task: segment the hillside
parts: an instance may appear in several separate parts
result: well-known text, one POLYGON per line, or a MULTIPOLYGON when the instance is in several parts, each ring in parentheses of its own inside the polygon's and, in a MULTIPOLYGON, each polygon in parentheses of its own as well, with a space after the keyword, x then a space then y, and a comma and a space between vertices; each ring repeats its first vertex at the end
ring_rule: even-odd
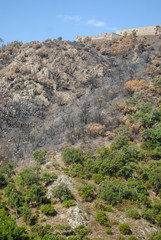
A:
MULTIPOLYGON (((125 100, 127 96, 123 88, 125 82, 136 78, 141 79, 148 79, 147 64, 151 65, 153 58, 160 58, 156 55, 159 50, 160 39, 152 37, 148 39, 140 38, 135 39, 129 38, 111 42, 96 44, 92 42, 77 43, 46 40, 44 43, 34 42, 26 44, 14 42, 0 49, 0 75, 1 83, 0 87, 1 105, 0 118, 1 122, 0 135, 1 139, 0 149, 1 153, 11 159, 24 159, 30 157, 33 151, 41 148, 50 149, 61 150, 63 143, 77 144, 81 146, 107 142, 106 133, 117 126, 120 120, 120 114, 117 110, 116 103, 125 100)), ((152 71, 155 71, 155 65, 152 64, 152 71)))
POLYGON ((9 239, 30 240, 99 240, 103 239, 132 240, 157 240, 161 239, 161 98, 161 36, 147 36, 143 37, 127 36, 112 41, 96 42, 92 41, 80 42, 68 42, 48 39, 44 42, 33 42, 25 44, 16 41, 0 49, 0 158, 2 167, 0 171, 0 227, 1 240, 9 239))

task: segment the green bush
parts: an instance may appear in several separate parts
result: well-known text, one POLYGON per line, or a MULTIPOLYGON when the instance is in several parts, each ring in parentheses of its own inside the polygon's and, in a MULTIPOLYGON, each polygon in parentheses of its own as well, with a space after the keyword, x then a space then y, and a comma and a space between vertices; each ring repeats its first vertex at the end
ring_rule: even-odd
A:
POLYGON ((161 225, 161 210, 156 216, 157 223, 160 227, 161 225))
POLYGON ((152 80, 152 83, 154 87, 161 87, 161 78, 156 78, 152 80))
POLYGON ((66 231, 71 230, 71 227, 69 226, 61 225, 59 224, 55 226, 55 230, 56 229, 60 231, 66 231))
POLYGON ((21 174, 19 174, 21 179, 22 185, 27 185, 29 186, 33 184, 37 184, 39 180, 39 176, 35 173, 35 168, 31 167, 27 168, 26 168, 19 173, 21 174))
POLYGON ((36 204, 37 206, 43 203, 46 199, 46 189, 41 187, 39 184, 35 184, 31 185, 29 190, 27 192, 26 196, 26 200, 29 204, 29 202, 33 204, 31 205, 35 205, 36 204))
POLYGON ((32 215, 31 211, 26 203, 23 207, 22 212, 23 219, 27 224, 31 225, 35 225, 37 221, 38 217, 37 215, 32 215))
POLYGON ((157 193, 155 194, 158 194, 160 189, 161 189, 161 179, 160 181, 161 177, 161 167, 158 167, 154 169, 149 169, 149 175, 148 173, 149 183, 154 187, 154 191, 157 193))
POLYGON ((131 189, 126 182, 120 182, 119 180, 115 180, 111 181, 112 180, 106 180, 100 184, 99 191, 99 195, 101 199, 106 201, 113 206, 114 205, 118 204, 117 203, 122 201, 122 199, 129 199, 133 197, 133 194, 131 189))
POLYGON ((27 234, 27 230, 24 226, 18 227, 16 223, 16 219, 9 216, 8 212, 3 209, 0 209, 0 236, 2 240, 16 239, 19 240, 29 240, 30 238, 28 232, 27 234))
POLYGON ((144 219, 151 221, 153 221, 153 210, 151 209, 146 209, 142 211, 141 217, 144 219))
POLYGON ((148 240, 160 240, 161 238, 161 231, 157 233, 152 233, 148 240))
POLYGON ((53 208, 55 207, 50 204, 48 204, 44 205, 41 209, 41 212, 48 216, 55 216, 56 214, 56 210, 53 208))
POLYGON ((98 155, 99 153, 102 159, 103 159, 107 158, 110 154, 110 152, 109 148, 108 148, 104 146, 103 147, 97 148, 96 152, 98 155))
POLYGON ((33 153, 33 158, 37 163, 38 164, 43 164, 45 162, 45 158, 47 151, 45 150, 40 150, 33 153))
POLYGON ((71 191, 70 190, 65 183, 61 183, 58 185, 53 187, 52 192, 53 197, 57 198, 62 202, 66 200, 68 200, 72 199, 71 191))
POLYGON ((107 206, 106 205, 103 201, 99 200, 100 201, 96 201, 94 205, 95 209, 98 210, 107 211, 107 206))
POLYGON ((71 199, 72 200, 66 200, 62 202, 64 203, 62 203, 64 207, 68 207, 66 208, 73 206, 77 205, 76 204, 75 200, 71 199))
POLYGON ((123 147, 128 145, 128 140, 127 136, 118 136, 120 137, 116 137, 114 141, 112 142, 111 147, 112 150, 118 150, 123 147))
POLYGON ((9 178, 13 177, 11 176, 15 174, 14 169, 14 163, 10 162, 8 163, 4 166, 2 167, 1 172, 2 173, 6 176, 5 177, 9 178))
POLYGON ((136 209, 128 209, 126 212, 127 217, 131 217, 133 219, 139 219, 140 217, 140 215, 136 209))
POLYGON ((95 217, 96 221, 100 223, 102 225, 108 226, 109 222, 109 219, 105 212, 101 211, 97 211, 95 215, 95 217))
POLYGON ((50 173, 46 171, 44 171, 41 176, 41 180, 45 182, 46 186, 47 185, 52 182, 56 180, 58 177, 55 173, 50 173))
POLYGON ((84 239, 83 237, 87 235, 89 233, 89 229, 88 229, 83 225, 81 225, 77 227, 74 229, 75 230, 73 231, 77 234, 81 237, 80 239, 82 239, 83 238, 84 239))
POLYGON ((82 196, 85 201, 92 201, 94 198, 94 189, 92 185, 88 184, 86 185, 80 186, 78 189, 78 194, 79 192, 80 196, 82 196))
POLYGON ((51 225, 47 224, 44 226, 39 224, 35 224, 31 229, 31 233, 39 235, 37 236, 36 237, 37 240, 37 237, 44 240, 50 240, 48 239, 54 240, 56 239, 49 238, 49 233, 50 235, 52 231, 53 233, 53 227, 52 229, 51 225))
POLYGON ((111 235, 112 233, 111 227, 107 227, 106 231, 104 232, 107 234, 111 235))
POLYGON ((126 223, 122 223, 124 224, 120 224, 118 228, 121 234, 126 235, 127 235, 131 234, 131 230, 129 225, 126 223))
POLYGON ((63 160, 63 161, 68 164, 73 163, 71 164, 78 163, 82 163, 83 159, 83 154, 82 150, 71 147, 72 148, 66 148, 64 152, 63 151, 61 155, 63 160))
POLYGON ((154 128, 144 130, 141 134, 141 135, 143 139, 143 146, 145 149, 152 150, 156 148, 161 146, 161 123, 157 123, 152 127, 154 128))
POLYGON ((160 160, 161 158, 161 146, 159 147, 158 147, 150 151, 149 154, 150 157, 155 160, 160 160))
POLYGON ((0 172, 0 188, 3 188, 5 186, 6 180, 5 182, 6 179, 2 172, 0 172))
POLYGON ((93 174, 92 179, 92 181, 93 179, 95 183, 98 184, 100 184, 103 180, 104 182, 104 176, 101 174, 93 174))
POLYGON ((138 238, 134 236, 131 236, 127 239, 130 240, 138 240, 138 238))

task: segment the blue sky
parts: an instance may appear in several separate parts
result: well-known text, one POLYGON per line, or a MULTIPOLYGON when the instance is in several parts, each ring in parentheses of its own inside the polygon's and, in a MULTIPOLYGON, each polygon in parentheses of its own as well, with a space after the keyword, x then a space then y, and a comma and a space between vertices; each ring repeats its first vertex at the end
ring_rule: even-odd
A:
POLYGON ((161 0, 84 0, 0 0, 0 38, 2 38, 6 44, 16 40, 24 42, 22 43, 33 41, 42 41, 48 38, 53 39, 58 38, 59 36, 63 37, 63 40, 75 40, 76 35, 98 35, 99 33, 114 32, 118 29, 122 29, 147 26, 161 25, 161 0))

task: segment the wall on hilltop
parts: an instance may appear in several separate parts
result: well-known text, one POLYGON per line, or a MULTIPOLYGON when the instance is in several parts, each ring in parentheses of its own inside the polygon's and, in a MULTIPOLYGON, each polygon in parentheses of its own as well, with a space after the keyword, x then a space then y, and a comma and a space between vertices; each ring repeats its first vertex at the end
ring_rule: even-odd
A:
POLYGON ((159 26, 152 26, 146 27, 134 28, 130 29, 118 30, 117 29, 116 34, 122 35, 122 36, 127 34, 128 35, 133 34, 135 32, 137 36, 152 35, 156 35, 161 34, 161 25, 157 25, 159 26))

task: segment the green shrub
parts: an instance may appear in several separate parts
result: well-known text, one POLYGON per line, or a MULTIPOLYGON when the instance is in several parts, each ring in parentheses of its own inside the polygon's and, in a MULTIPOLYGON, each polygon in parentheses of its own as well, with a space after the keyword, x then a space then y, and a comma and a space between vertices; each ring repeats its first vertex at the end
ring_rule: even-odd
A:
POLYGON ((86 185, 80 186, 78 189, 78 194, 79 192, 80 196, 82 196, 85 201, 92 201, 94 198, 94 189, 92 185, 88 184, 86 185))
POLYGON ((145 149, 152 150, 156 148, 161 146, 161 123, 157 123, 152 127, 154 128, 144 130, 141 134, 141 135, 143 139, 143 146, 145 149))
POLYGON ((157 233, 152 233, 149 238, 148 240, 160 240, 161 238, 161 231, 157 233))
POLYGON ((31 233, 37 234, 39 238, 45 240, 49 240, 49 239, 53 240, 53 239, 49 237, 49 235, 52 231, 53 233, 53 227, 52 229, 51 225, 47 224, 44 226, 39 224, 35 224, 31 229, 31 233))
POLYGON ((161 78, 156 78, 152 80, 152 83, 154 87, 161 87, 161 78))
POLYGON ((161 210, 156 216, 157 223, 160 227, 161 225, 161 210))
POLYGON ((50 173, 46 171, 44 171, 41 176, 41 180, 45 182, 46 186, 47 185, 52 182, 56 180, 58 177, 55 173, 50 173))
POLYGON ((23 185, 27 185, 29 186, 33 184, 37 184, 39 180, 39 176, 35 173, 35 168, 31 167, 27 168, 25 168, 25 169, 21 171, 19 175, 20 175, 21 181, 23 185))
POLYGON ((109 148, 108 148, 104 146, 103 147, 97 148, 96 152, 98 155, 99 153, 102 159, 103 159, 107 158, 110 154, 110 152, 109 148))
POLYGON ((125 240, 125 238, 121 236, 120 236, 115 240, 125 240))
POLYGON ((148 175, 149 179, 149 183, 154 187, 154 192, 155 190, 156 194, 158 194, 160 189, 161 189, 161 180, 160 182, 161 176, 161 167, 158 167, 154 169, 149 169, 149 173, 148 175))
POLYGON ((99 189, 99 195, 101 199, 106 201, 113 206, 114 205, 118 204, 117 203, 122 201, 122 199, 130 199, 132 196, 132 191, 128 185, 128 184, 124 182, 120 182, 119 180, 114 180, 112 181, 108 180, 101 183, 99 189))
POLYGON ((22 212, 23 219, 27 224, 31 225, 35 225, 37 221, 38 216, 36 215, 32 215, 31 211, 26 203, 23 207, 22 212))
POLYGON ((153 221, 153 210, 151 209, 146 209, 142 211, 141 217, 144 219, 151 221, 153 221))
POLYGON ((118 136, 120 137, 116 137, 114 141, 112 142, 111 147, 112 150, 118 150, 123 147, 128 145, 128 138, 125 136, 118 136))
POLYGON ((112 206, 111 205, 107 205, 106 207, 106 211, 109 212, 113 212, 112 206))
POLYGON ((108 211, 106 209, 107 207, 105 203, 103 201, 99 200, 100 201, 96 201, 94 205, 95 209, 97 210, 108 211))
POLYGON ((104 232, 107 234, 111 235, 112 233, 111 227, 107 227, 106 231, 104 232))
POLYGON ((140 217, 140 215, 136 209, 128 209, 126 212, 127 217, 131 217, 133 219, 139 219, 140 217))
POLYGON ((6 182, 5 179, 6 181, 5 177, 1 171, 0 174, 0 188, 3 188, 5 185, 6 182))
POLYGON ((118 228, 121 234, 126 235, 127 235, 131 234, 131 230, 129 225, 126 223, 122 223, 124 224, 120 224, 118 228))
POLYGON ((43 164, 45 162, 45 158, 47 151, 45 150, 40 150, 33 153, 33 158, 37 163, 38 164, 43 164))
POLYGON ((41 212, 46 215, 49 216, 55 216, 56 214, 56 210, 53 208, 55 207, 50 204, 47 204, 45 205, 41 208, 41 212))
POLYGON ((122 136, 126 136, 130 137, 130 133, 129 126, 125 125, 121 125, 117 128, 116 128, 114 132, 118 135, 122 136))
POLYGON ((138 238, 134 236, 131 236, 127 239, 130 240, 138 240, 138 238))
POLYGON ((160 160, 161 158, 161 146, 159 147, 158 147, 150 151, 149 154, 150 157, 155 160, 160 160))
POLYGON ((38 205, 42 204, 46 199, 46 189, 41 187, 39 184, 35 184, 31 185, 31 186, 26 195, 26 200, 29 204, 29 202, 35 205, 35 204, 38 205))
POLYGON ((14 163, 10 162, 8 163, 4 166, 1 168, 1 174, 2 172, 5 176, 5 177, 9 178, 13 177, 11 176, 15 174, 14 169, 14 163))
POLYGON ((53 187, 52 192, 53 197, 57 198, 62 202, 66 200, 72 199, 71 191, 70 190, 65 183, 61 183, 58 185, 53 187))
POLYGON ((63 161, 68 164, 73 163, 71 164, 78 163, 82 163, 83 159, 83 154, 82 150, 71 147, 72 148, 66 148, 64 152, 63 151, 61 155, 63 160, 63 161))
POLYGON ((83 237, 87 235, 89 233, 89 229, 88 229, 83 225, 81 225, 77 227, 74 229, 74 232, 80 236, 82 240, 82 238, 85 239, 83 237))
POLYGON ((77 205, 76 204, 75 200, 71 199, 72 200, 66 200, 62 202, 64 203, 62 203, 64 207, 68 207, 66 208, 73 206, 77 205))
POLYGON ((71 230, 71 227, 69 226, 61 225, 59 224, 55 226, 55 230, 56 229, 60 231, 66 231, 71 230))
POLYGON ((30 238, 28 232, 27 234, 27 229, 23 226, 24 227, 20 226, 22 227, 17 226, 16 221, 16 219, 11 217, 12 216, 8 215, 8 212, 3 209, 0 209, 0 236, 2 240, 16 239, 21 240, 29 240, 30 238))
POLYGON ((38 216, 36 215, 32 215, 30 209, 27 214, 27 211, 24 210, 23 215, 23 219, 28 225, 32 226, 36 224, 38 219, 38 216))
POLYGON ((96 221, 100 223, 102 225, 108 226, 109 222, 109 219, 105 212, 101 211, 97 211, 95 215, 95 217, 96 221))
POLYGON ((104 176, 101 174, 93 174, 92 179, 92 181, 93 179, 96 184, 99 184, 104 180, 104 176))

